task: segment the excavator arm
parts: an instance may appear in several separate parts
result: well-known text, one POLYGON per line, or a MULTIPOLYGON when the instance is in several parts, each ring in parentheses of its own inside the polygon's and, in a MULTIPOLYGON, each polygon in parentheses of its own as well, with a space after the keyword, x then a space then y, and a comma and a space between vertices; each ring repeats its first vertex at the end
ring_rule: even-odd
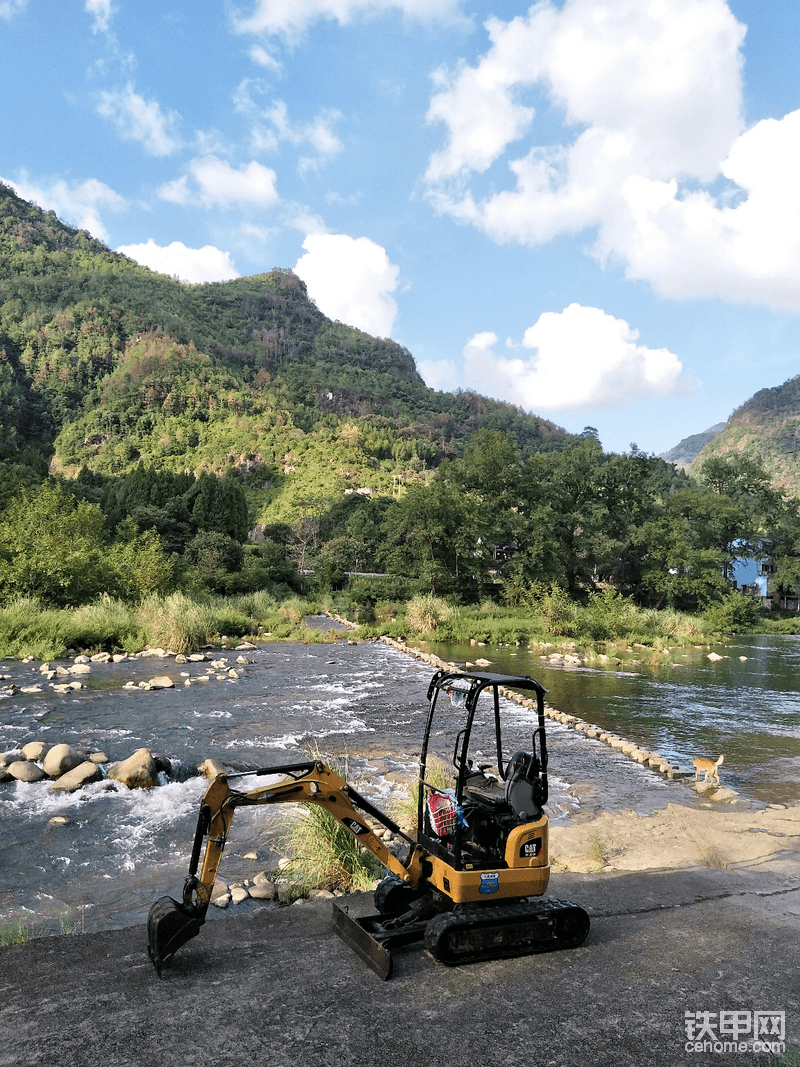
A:
POLYGON ((179 948, 198 933, 203 924, 236 807, 289 803, 306 803, 322 807, 355 836, 361 845, 373 853, 390 872, 414 888, 423 879, 425 851, 394 822, 320 760, 303 763, 262 768, 253 772, 218 776, 209 785, 202 799, 188 873, 180 902, 168 896, 162 897, 151 907, 148 919, 148 954, 158 973, 169 964, 179 948), (365 819, 365 815, 406 840, 410 847, 407 860, 403 863, 394 855, 365 819), (230 782, 238 777, 285 775, 281 781, 245 792, 233 789, 230 782))

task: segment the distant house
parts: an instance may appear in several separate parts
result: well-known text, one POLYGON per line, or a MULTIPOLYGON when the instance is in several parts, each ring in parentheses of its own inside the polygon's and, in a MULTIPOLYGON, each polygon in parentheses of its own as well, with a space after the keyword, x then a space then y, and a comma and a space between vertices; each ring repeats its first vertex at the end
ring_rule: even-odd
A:
POLYGON ((800 612, 800 595, 794 590, 776 582, 774 578, 777 568, 774 556, 769 551, 772 547, 772 542, 764 542, 765 555, 757 559, 744 559, 735 561, 733 567, 733 587, 760 597, 762 606, 767 608, 778 607, 784 610, 800 612))

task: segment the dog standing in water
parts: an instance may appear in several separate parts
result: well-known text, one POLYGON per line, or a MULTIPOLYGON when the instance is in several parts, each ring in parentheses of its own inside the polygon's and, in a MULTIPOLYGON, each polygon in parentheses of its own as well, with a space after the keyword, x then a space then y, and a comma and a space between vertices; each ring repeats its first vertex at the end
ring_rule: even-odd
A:
POLYGON ((708 759, 696 758, 691 761, 695 767, 695 780, 697 780, 700 773, 704 771, 704 781, 715 781, 718 786, 720 783, 720 779, 718 769, 724 760, 724 755, 720 755, 719 759, 715 762, 708 759))

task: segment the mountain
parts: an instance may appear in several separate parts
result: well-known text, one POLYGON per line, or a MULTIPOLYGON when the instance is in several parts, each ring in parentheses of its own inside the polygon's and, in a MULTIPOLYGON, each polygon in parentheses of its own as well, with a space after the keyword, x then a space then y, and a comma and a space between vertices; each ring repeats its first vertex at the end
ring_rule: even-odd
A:
POLYGON ((701 450, 690 465, 690 471, 696 470, 706 459, 731 453, 744 454, 761 460, 775 485, 800 496, 800 376, 795 376, 779 386, 762 389, 732 413, 723 431, 701 450))
POLYGON ((142 462, 172 471, 233 470, 245 478, 257 512, 268 522, 304 509, 313 499, 359 489, 389 492, 400 483, 418 479, 446 458, 460 456, 468 437, 480 427, 512 432, 524 456, 561 447, 574 440, 555 424, 470 392, 442 394, 425 386, 410 352, 400 345, 326 318, 309 298, 303 281, 285 268, 224 283, 189 285, 146 269, 20 197, 0 183, 0 461, 9 464, 47 464, 51 471, 74 477, 83 467, 102 475, 122 475, 142 462))
POLYGON ((667 452, 660 454, 659 458, 674 464, 680 469, 686 469, 704 447, 712 441, 724 430, 726 423, 719 423, 705 431, 685 438, 667 452))

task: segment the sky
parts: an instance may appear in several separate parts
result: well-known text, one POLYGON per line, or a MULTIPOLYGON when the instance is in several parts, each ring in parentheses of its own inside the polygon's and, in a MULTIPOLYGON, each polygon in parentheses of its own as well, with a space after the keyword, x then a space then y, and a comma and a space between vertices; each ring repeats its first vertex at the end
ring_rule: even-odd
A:
POLYGON ((576 433, 592 425, 607 451, 659 453, 721 421, 757 391, 800 374, 800 4, 777 0, 487 0, 0 0, 0 181, 140 263, 193 284, 291 267, 325 315, 407 346, 427 384, 439 390, 471 389, 512 403, 576 433))

